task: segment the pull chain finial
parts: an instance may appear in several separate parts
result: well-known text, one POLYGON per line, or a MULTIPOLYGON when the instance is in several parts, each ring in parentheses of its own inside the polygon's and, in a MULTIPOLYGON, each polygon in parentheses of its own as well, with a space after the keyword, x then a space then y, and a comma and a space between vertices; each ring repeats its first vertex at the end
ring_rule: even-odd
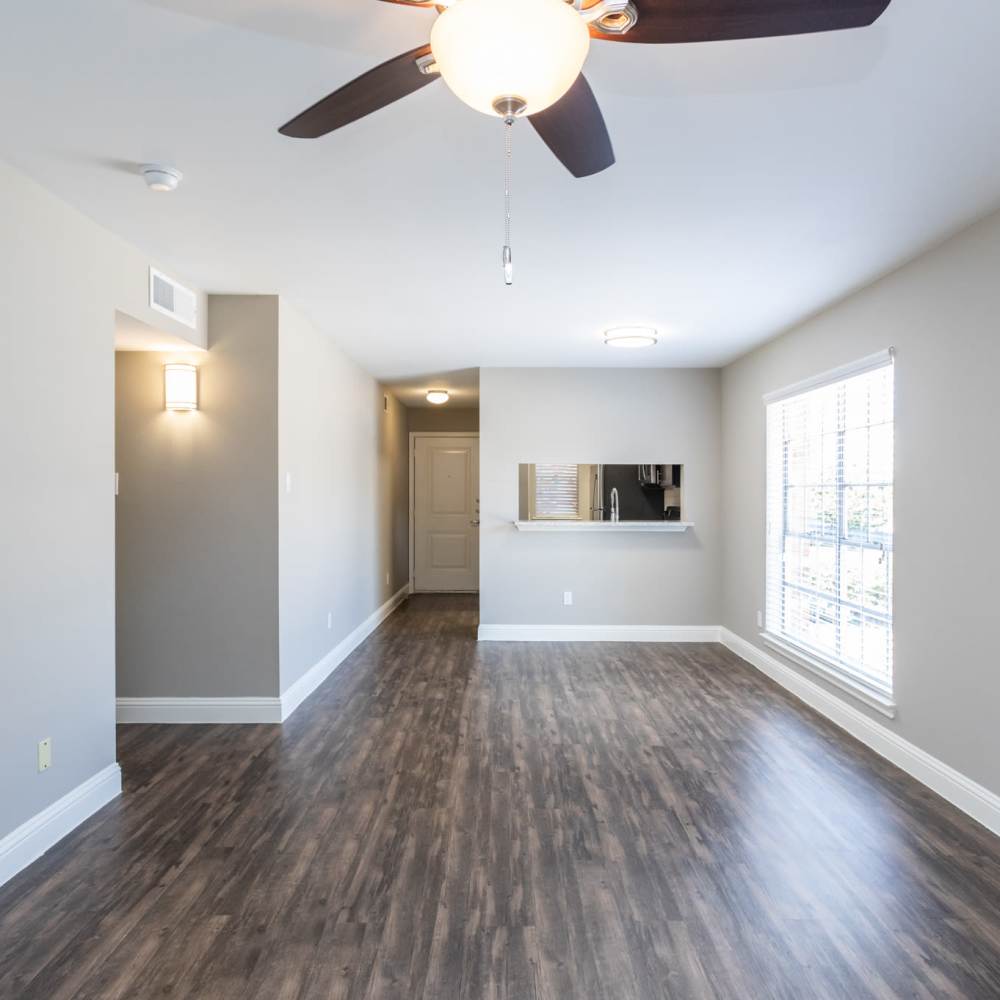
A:
POLYGON ((505 237, 502 256, 505 285, 512 286, 513 278, 511 242, 510 230, 511 226, 510 191, 511 183, 512 139, 513 115, 504 116, 505 142, 505 161, 504 184, 505 206, 505 237))

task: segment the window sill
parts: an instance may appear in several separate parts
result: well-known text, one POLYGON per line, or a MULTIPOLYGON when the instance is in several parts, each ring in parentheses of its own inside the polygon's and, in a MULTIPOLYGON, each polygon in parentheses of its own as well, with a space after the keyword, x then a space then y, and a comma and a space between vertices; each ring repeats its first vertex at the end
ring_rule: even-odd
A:
POLYGON ((888 695, 847 674, 839 668, 830 664, 819 657, 788 640, 766 632, 761 632, 760 637, 764 643, 798 665, 821 677, 830 684, 842 690, 888 718, 895 718, 897 706, 894 700, 888 695))

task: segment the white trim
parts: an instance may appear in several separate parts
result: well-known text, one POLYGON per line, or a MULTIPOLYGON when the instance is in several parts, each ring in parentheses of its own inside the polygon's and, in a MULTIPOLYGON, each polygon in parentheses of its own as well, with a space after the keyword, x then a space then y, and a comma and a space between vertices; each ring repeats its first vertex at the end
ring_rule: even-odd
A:
POLYGON ((841 380, 886 366, 894 362, 894 348, 890 347, 884 350, 800 381, 780 389, 764 394, 763 401, 768 405, 841 380))
POLYGON ((29 819, 0 840, 0 886, 10 880, 103 806, 121 794, 121 772, 118 763, 113 763, 74 788, 46 808, 29 819))
POLYGON ((281 700, 275 697, 119 697, 117 701, 117 722, 121 724, 136 723, 181 724, 206 724, 281 723, 281 700))
POLYGON ((839 688, 889 718, 895 718, 897 706, 891 695, 865 683, 862 679, 856 679, 843 669, 806 649, 780 636, 762 631, 759 635, 764 643, 795 662, 800 666, 822 677, 829 683, 839 688))
POLYGON ((285 691, 280 698, 280 721, 284 722, 377 627, 397 609, 410 593, 410 583, 401 588, 285 691))
POLYGON ((723 645, 840 727, 993 832, 1000 835, 1000 797, 908 741, 878 722, 731 631, 723 627, 720 632, 723 645))
MULTIPOLYGON (((432 432, 426 431, 410 431, 409 436, 409 453, 408 460, 409 486, 408 520, 409 566, 409 579, 410 593, 417 593, 415 586, 415 494, 414 490, 415 482, 415 439, 419 437, 433 438, 452 437, 468 437, 479 438, 479 431, 432 432)), ((477 480, 479 474, 477 468, 477 480)), ((472 593, 478 591, 467 591, 472 593)))
POLYGON ((518 531, 527 532, 587 532, 595 534, 614 532, 666 532, 673 533, 682 532, 694 527, 694 522, 660 520, 656 521, 581 521, 567 518, 561 519, 517 520, 512 523, 518 531))
POLYGON ((478 641, 605 642, 718 642, 720 631, 718 626, 607 625, 603 626, 579 625, 479 624, 478 641))
POLYGON ((177 697, 117 698, 117 723, 204 724, 278 724, 286 720, 292 713, 375 628, 396 609, 410 593, 407 583, 278 697, 177 697))

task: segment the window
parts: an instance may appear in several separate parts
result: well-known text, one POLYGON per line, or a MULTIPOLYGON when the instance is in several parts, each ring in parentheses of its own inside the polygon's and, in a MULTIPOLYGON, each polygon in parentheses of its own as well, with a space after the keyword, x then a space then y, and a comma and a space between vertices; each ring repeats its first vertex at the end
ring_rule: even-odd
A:
POLYGON ((531 519, 579 519, 579 486, 580 482, 579 467, 575 464, 535 464, 532 487, 532 504, 531 519))
POLYGON ((803 654, 805 663, 846 681, 848 687, 891 705, 893 661, 893 366, 890 351, 764 398, 767 405, 767 511, 765 636, 790 655, 803 654))

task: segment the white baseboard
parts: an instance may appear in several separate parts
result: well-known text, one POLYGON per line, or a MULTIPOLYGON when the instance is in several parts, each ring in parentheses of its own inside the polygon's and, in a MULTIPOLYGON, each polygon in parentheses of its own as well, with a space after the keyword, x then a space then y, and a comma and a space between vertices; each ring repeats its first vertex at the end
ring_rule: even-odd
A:
POLYGON ((0 885, 5 883, 38 858, 81 823, 114 798, 121 794, 121 772, 118 764, 114 763, 103 769, 15 829, 0 840, 0 885))
POLYGON ((409 582, 402 587, 282 694, 280 700, 280 721, 286 720, 309 695, 313 693, 352 652, 407 598, 411 591, 409 582))
POLYGON ((123 697, 116 700, 118 723, 202 724, 275 723, 281 723, 281 700, 276 697, 153 697, 139 698, 123 697))
POLYGON ((139 698, 123 697, 117 699, 117 723, 208 724, 275 724, 283 722, 333 671, 410 593, 407 583, 279 697, 151 697, 139 698))
POLYGON ((994 833, 1000 835, 1000 797, 908 741, 777 659, 726 628, 720 628, 720 638, 723 645, 876 752, 931 789, 994 833))
POLYGON ((602 642, 719 642, 719 626, 637 626, 545 625, 481 624, 478 629, 478 641, 549 641, 572 642, 587 641, 602 642))

